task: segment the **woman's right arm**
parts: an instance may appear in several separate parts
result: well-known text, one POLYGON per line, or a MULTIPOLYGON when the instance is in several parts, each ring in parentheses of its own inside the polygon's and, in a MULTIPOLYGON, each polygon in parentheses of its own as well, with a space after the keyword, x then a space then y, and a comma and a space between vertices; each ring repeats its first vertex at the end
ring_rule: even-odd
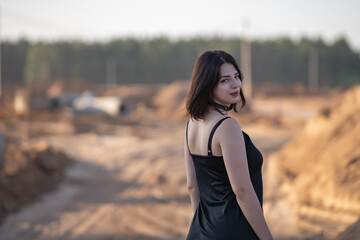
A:
POLYGON ((237 120, 231 118, 220 125, 221 129, 218 136, 219 142, 224 159, 225 165, 229 178, 231 186, 235 194, 238 203, 247 220, 257 235, 262 240, 271 240, 272 236, 265 220, 260 203, 255 192, 251 182, 248 167, 245 145, 241 127, 237 120))

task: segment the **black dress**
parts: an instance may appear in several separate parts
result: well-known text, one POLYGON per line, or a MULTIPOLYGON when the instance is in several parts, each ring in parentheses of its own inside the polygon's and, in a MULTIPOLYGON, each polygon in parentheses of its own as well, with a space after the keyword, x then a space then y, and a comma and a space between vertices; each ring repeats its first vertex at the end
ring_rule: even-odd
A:
MULTIPOLYGON (((222 156, 213 156, 211 147, 212 139, 215 131, 222 121, 230 117, 225 117, 218 122, 211 131, 208 143, 208 155, 203 155, 191 154, 189 149, 189 153, 193 160, 196 174, 197 181, 200 193, 200 199, 199 204, 196 210, 187 236, 187 240, 255 240, 259 239, 246 219, 242 211, 237 202, 235 194, 232 190, 222 156)), ((245 142, 246 152, 251 181, 259 201, 262 207, 263 196, 262 177, 261 169, 263 161, 262 155, 252 142, 249 136, 243 132, 245 142)), ((186 130, 186 140, 188 143, 188 124, 186 130)))

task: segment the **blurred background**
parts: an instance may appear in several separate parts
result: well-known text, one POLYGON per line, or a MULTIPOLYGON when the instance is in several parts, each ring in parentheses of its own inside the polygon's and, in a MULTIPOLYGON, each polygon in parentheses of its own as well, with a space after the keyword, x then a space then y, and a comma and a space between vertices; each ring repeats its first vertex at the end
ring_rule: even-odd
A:
POLYGON ((193 215, 187 191, 183 155, 184 128, 187 120, 184 105, 194 64, 198 56, 206 50, 222 49, 233 55, 240 65, 244 75, 244 90, 247 101, 246 109, 230 115, 238 120, 264 155, 264 213, 275 238, 281 240, 299 240, 360 239, 360 2, 351 0, 287 1, 212 1, 119 0, 89 1, 1 0, 0 6, 0 239, 48 239, 127 239, 131 240, 174 239, 185 239, 193 215))

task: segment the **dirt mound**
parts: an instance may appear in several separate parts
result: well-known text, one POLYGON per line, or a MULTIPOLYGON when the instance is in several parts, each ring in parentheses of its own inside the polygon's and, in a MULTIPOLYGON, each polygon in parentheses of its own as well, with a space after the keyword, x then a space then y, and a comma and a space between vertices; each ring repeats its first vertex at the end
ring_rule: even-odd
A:
POLYGON ((162 117, 174 117, 176 118, 185 116, 185 99, 189 89, 189 82, 175 82, 168 85, 159 90, 159 92, 154 96, 153 101, 154 105, 157 107, 159 115, 162 117))
POLYGON ((20 148, 13 144, 8 144, 6 154, 5 163, 3 167, 0 171, 0 221, 2 221, 5 216, 20 209, 21 207, 30 203, 37 199, 43 193, 53 190, 62 179, 64 175, 64 171, 71 161, 71 160, 62 153, 56 151, 50 148, 46 142, 40 142, 36 144, 25 148, 20 148))
POLYGON ((360 121, 360 85, 349 90, 335 101, 332 105, 325 109, 316 117, 307 123, 302 133, 293 141, 276 154, 272 163, 276 170, 281 188, 279 193, 287 196, 297 217, 297 226, 301 231, 326 237, 333 237, 359 218, 360 214, 360 121))
POLYGON ((360 239, 360 219, 355 223, 353 224, 349 227, 343 232, 338 235, 334 240, 356 240, 360 239))

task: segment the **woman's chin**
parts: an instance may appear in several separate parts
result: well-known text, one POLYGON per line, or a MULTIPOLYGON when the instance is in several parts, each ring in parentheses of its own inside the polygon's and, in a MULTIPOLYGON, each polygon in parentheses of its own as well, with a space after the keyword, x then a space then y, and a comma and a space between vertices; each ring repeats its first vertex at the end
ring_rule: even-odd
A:
POLYGON ((235 104, 239 102, 240 100, 240 98, 237 99, 229 102, 231 103, 229 104, 235 104))

